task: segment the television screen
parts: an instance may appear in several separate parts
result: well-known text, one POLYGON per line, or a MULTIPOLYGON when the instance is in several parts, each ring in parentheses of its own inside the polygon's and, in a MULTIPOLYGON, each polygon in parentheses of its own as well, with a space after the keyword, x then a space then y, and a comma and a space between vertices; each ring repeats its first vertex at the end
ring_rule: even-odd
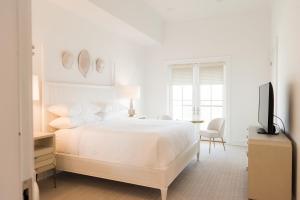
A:
POLYGON ((274 105, 274 101, 273 88, 271 83, 269 81, 269 83, 262 85, 259 88, 259 104, 258 121, 262 127, 263 131, 261 130, 260 129, 259 133, 266 133, 273 134, 275 131, 275 129, 273 125, 273 119, 274 105))

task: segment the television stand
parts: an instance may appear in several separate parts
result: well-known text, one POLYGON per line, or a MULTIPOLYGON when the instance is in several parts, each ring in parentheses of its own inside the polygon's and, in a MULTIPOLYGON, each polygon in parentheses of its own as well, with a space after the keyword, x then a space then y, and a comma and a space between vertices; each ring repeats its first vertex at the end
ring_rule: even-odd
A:
POLYGON ((248 140, 248 199, 271 200, 291 200, 292 198, 292 145, 290 140, 282 133, 276 136, 270 135, 257 134, 257 127, 249 127, 248 129, 249 133, 248 140))

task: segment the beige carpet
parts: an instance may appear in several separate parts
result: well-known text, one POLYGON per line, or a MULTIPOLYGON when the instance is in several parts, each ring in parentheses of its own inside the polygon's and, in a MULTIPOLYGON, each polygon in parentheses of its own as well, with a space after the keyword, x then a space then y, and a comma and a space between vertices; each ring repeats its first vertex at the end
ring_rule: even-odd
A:
MULTIPOLYGON (((228 146, 225 153, 219 143, 208 156, 208 145, 205 143, 201 143, 201 157, 200 162, 192 161, 189 165, 177 178, 170 186, 168 192, 168 200, 240 200, 247 199, 247 174, 246 170, 247 162, 245 148, 228 146)), ((39 183, 41 192, 41 200, 160 200, 160 192, 159 190, 117 182, 90 177, 67 173, 62 173, 58 175, 57 188, 54 190, 51 179, 45 180, 39 183)))

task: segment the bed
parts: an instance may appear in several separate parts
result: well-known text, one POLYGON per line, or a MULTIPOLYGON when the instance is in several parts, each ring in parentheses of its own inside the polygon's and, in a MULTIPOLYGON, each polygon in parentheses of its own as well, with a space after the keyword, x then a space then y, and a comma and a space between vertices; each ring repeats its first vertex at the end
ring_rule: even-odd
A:
MULTIPOLYGON (((178 175, 190 162, 195 155, 199 161, 199 143, 198 136, 194 132, 192 124, 188 122, 155 120, 126 118, 118 118, 83 124, 77 128, 55 130, 57 151, 56 155, 57 169, 59 170, 91 176, 160 189, 162 200, 166 200, 168 187, 178 175)), ((44 107, 54 104, 78 101, 82 102, 91 101, 102 101, 114 99, 115 95, 114 88, 110 86, 98 86, 54 83, 46 83, 45 88, 45 96, 44 107)), ((45 126, 46 128, 50 117, 45 112, 45 126)))

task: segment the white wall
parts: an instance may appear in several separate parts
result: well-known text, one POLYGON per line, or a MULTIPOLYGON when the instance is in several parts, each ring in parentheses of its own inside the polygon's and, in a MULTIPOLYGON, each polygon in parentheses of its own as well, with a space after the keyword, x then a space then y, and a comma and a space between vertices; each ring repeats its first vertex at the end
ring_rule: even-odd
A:
POLYGON ((117 34, 103 28, 101 24, 96 25, 88 20, 79 16, 72 12, 64 9, 49 1, 45 0, 33 0, 33 42, 38 48, 41 47, 43 52, 43 60, 42 64, 44 79, 48 81, 95 84, 102 85, 107 85, 112 83, 111 76, 111 70, 115 65, 116 83, 121 84, 137 84, 143 86, 143 74, 144 54, 143 47, 136 43, 125 38, 121 34, 117 34), (72 52, 76 58, 81 49, 87 49, 90 53, 93 62, 92 69, 85 78, 80 74, 77 68, 77 64, 74 65, 72 70, 68 70, 64 69, 61 63, 61 54, 63 50, 68 50, 72 52), (106 60, 107 66, 103 74, 96 73, 94 61, 98 56, 106 60))
POLYGON ((287 133, 291 136, 294 143, 294 150, 293 154, 294 158, 293 162, 294 168, 293 176, 294 194, 300 200, 300 163, 299 165, 300 154, 298 145, 300 145, 300 81, 299 77, 300 73, 300 30, 300 25, 299 21, 300 17, 300 1, 294 0, 278 0, 274 1, 273 10, 273 28, 272 35, 273 45, 274 47, 277 39, 278 47, 277 65, 274 69, 275 71, 277 66, 277 79, 275 76, 274 80, 278 79, 278 88, 277 92, 278 96, 277 107, 277 115, 283 119, 287 128, 287 133))
POLYGON ((142 44, 149 45, 157 44, 159 41, 146 30, 146 28, 161 34, 161 23, 157 20, 157 16, 152 14, 148 12, 144 13, 140 11, 145 9, 143 3, 137 0, 133 0, 141 3, 136 7, 143 7, 144 9, 139 8, 137 13, 131 6, 127 6, 128 1, 119 1, 117 8, 113 6, 118 3, 115 1, 102 1, 101 0, 102 4, 96 4, 91 0, 47 0, 50 2, 61 7, 69 12, 73 13, 75 15, 87 20, 92 23, 96 26, 101 26, 101 28, 111 32, 121 34, 123 38, 128 38, 142 44), (133 23, 138 21, 140 24, 133 23), (121 11, 117 10, 121 8, 121 11))
POLYGON ((202 21, 190 21, 178 23, 167 23, 165 30, 165 40, 162 46, 150 49, 149 52, 148 63, 146 71, 146 90, 145 103, 146 113, 151 116, 156 116, 167 112, 167 69, 164 63, 168 61, 184 59, 198 59, 210 57, 221 57, 226 56, 230 58, 228 73, 229 77, 230 104, 230 124, 231 130, 228 132, 231 143, 240 144, 245 144, 246 128, 251 124, 257 124, 258 96, 258 86, 263 83, 269 81, 271 76, 270 74, 271 70, 269 62, 270 32, 270 12, 264 14, 256 13, 252 15, 248 15, 226 18, 206 19, 202 21))
POLYGON ((104 9, 121 20, 131 25, 140 31, 146 34, 155 40, 160 44, 163 40, 163 24, 164 24, 162 19, 157 12, 148 5, 143 1, 139 0, 128 0, 124 1, 116 0, 89 0, 104 9))

